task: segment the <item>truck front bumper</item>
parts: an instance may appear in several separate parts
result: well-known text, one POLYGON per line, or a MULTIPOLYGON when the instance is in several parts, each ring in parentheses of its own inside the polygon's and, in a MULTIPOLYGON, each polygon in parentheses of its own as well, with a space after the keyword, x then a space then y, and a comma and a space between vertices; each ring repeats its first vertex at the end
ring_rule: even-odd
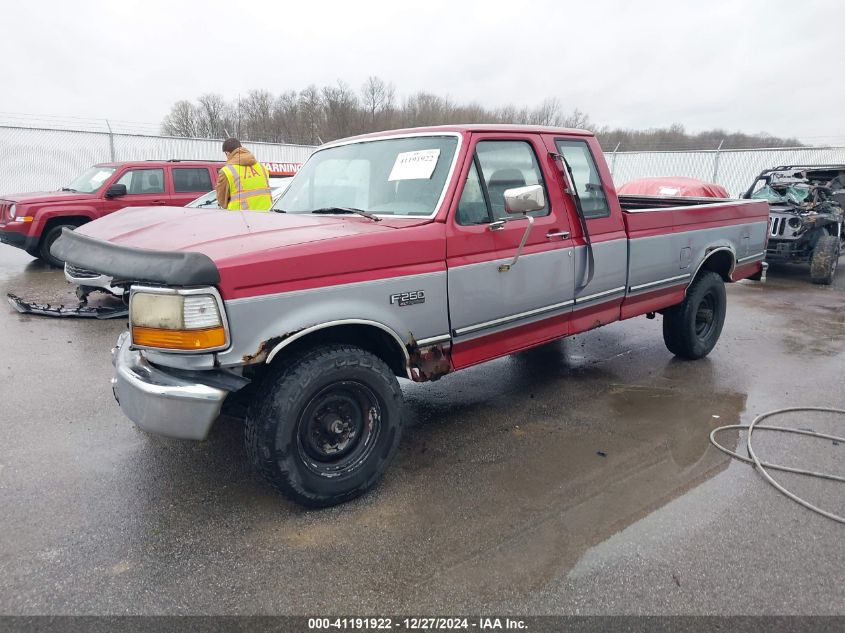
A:
POLYGON ((205 439, 213 423, 217 418, 228 391, 175 377, 150 364, 141 353, 130 349, 129 333, 125 332, 119 337, 117 346, 111 351, 115 374, 111 381, 115 397, 124 413, 140 428, 148 432, 172 438, 196 440, 205 439))

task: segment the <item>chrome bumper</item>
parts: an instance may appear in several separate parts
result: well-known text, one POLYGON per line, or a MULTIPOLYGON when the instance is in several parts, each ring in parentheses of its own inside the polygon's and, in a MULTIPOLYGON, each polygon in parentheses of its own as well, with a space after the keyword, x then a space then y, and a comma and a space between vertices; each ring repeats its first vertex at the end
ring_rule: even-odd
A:
POLYGON ((117 345, 112 351, 112 359, 116 374, 111 380, 115 397, 124 413, 139 427, 148 432, 164 436, 181 439, 201 440, 205 439, 213 423, 219 415, 222 404, 228 393, 224 390, 191 382, 172 376, 147 362, 140 352, 130 350, 129 332, 124 332, 118 340, 117 345))

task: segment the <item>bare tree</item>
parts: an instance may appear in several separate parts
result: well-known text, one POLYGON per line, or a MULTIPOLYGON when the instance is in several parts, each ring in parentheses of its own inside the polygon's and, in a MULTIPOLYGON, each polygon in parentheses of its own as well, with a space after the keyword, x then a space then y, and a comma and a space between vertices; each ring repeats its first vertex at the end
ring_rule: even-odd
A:
POLYGON ((386 83, 380 78, 376 76, 370 76, 363 85, 361 90, 363 107, 364 107, 369 119, 369 128, 371 131, 377 129, 377 118, 384 118, 383 115, 392 111, 395 93, 394 87, 392 83, 386 83))
POLYGON ((323 142, 320 135, 322 131, 324 115, 319 89, 313 84, 299 93, 298 106, 301 118, 303 144, 322 144, 323 142))
POLYGON ((336 87, 324 87, 321 93, 325 124, 323 140, 328 141, 357 133, 360 129, 360 109, 357 97, 345 83, 339 80, 336 87))
POLYGON ((198 105, 195 109, 197 121, 197 130, 199 135, 203 137, 221 139, 227 136, 226 133, 227 124, 231 124, 231 116, 230 107, 220 94, 207 93, 198 98, 198 105))
POLYGON ((173 105, 170 112, 164 119, 162 123, 162 132, 167 135, 185 137, 195 137, 199 136, 199 132, 197 124, 197 114, 195 106, 190 102, 186 100, 180 100, 173 105))
POLYGON ((674 150, 736 148, 800 146, 798 139, 773 137, 764 133, 750 135, 718 129, 692 134, 677 122, 667 127, 642 130, 618 129, 596 126, 587 114, 576 108, 564 115, 559 98, 549 97, 535 107, 507 105, 491 109, 475 102, 458 104, 443 96, 424 91, 407 96, 400 105, 396 105, 394 86, 375 76, 370 76, 357 94, 341 81, 332 86, 319 87, 314 84, 300 91, 289 90, 276 96, 265 90, 251 90, 245 98, 227 102, 218 94, 206 94, 199 97, 196 105, 186 100, 176 102, 162 122, 162 132, 169 135, 214 138, 239 134, 248 140, 314 144, 362 132, 401 127, 464 123, 515 123, 593 129, 604 149, 641 150, 670 149, 674 150))

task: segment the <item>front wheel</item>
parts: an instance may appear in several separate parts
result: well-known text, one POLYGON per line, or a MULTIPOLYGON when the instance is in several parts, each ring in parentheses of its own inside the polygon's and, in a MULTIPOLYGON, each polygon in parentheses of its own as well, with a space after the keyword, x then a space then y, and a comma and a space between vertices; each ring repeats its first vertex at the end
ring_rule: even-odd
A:
POLYGON ((50 250, 52 246, 61 235, 64 228, 68 228, 70 230, 74 230, 78 226, 70 224, 62 224, 51 227, 43 237, 40 244, 38 256, 43 260, 54 267, 61 268, 64 266, 64 261, 54 256, 50 250))
POLYGON ((664 341, 669 351, 681 358, 692 360, 700 359, 710 353, 718 341, 723 327, 726 311, 726 294, 723 280, 716 272, 708 271, 699 276, 688 289, 684 301, 665 312, 663 318, 663 333, 664 341))
POLYGON ((306 506, 321 507, 336 505, 361 495, 376 484, 395 455, 402 432, 402 393, 395 376, 385 362, 365 350, 349 345, 322 345, 274 367, 265 379, 247 415, 245 434, 247 452, 254 466, 271 485, 291 500, 306 506))
POLYGON ((823 235, 818 240, 814 248, 811 263, 811 281, 816 284, 827 285, 832 284, 840 255, 840 241, 837 236, 829 235, 823 235))

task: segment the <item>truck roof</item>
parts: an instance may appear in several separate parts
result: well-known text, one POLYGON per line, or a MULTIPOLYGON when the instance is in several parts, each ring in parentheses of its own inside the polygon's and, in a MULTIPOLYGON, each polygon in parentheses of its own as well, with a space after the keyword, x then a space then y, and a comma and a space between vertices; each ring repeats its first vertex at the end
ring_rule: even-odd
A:
POLYGON ((593 132, 581 129, 533 125, 511 124, 459 124, 451 125, 429 126, 388 130, 354 136, 326 143, 327 146, 338 142, 415 133, 438 133, 449 132, 454 133, 477 132, 511 132, 559 134, 563 135, 594 136, 593 132))

